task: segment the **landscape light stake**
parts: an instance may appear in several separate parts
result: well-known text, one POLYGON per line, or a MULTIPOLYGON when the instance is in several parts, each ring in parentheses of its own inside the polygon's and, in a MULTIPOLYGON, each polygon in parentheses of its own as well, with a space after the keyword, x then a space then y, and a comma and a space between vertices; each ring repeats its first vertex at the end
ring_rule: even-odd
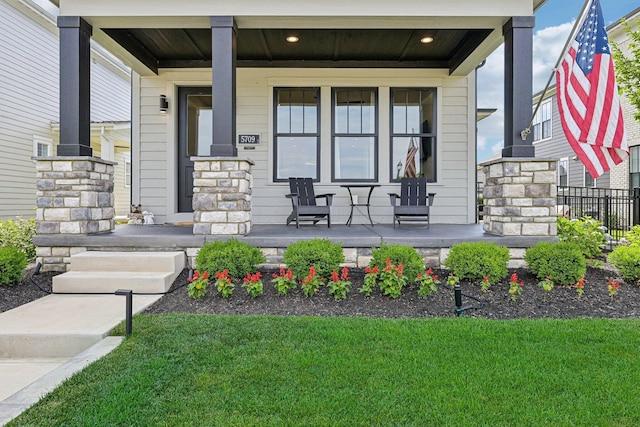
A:
POLYGON ((456 310, 456 314, 459 318, 460 317, 463 311, 462 306, 462 297, 461 288, 459 284, 456 284, 454 288, 455 302, 456 310))
POLYGON ((472 299, 476 301, 481 304, 478 306, 472 306, 470 305, 462 307, 462 296, 461 287, 458 283, 454 287, 455 307, 456 305, 455 312, 457 317, 462 316, 463 312, 470 309, 482 309, 484 306, 484 302, 477 298, 468 295, 464 295, 466 297, 472 299))
POLYGON ((132 303, 133 291, 125 289, 119 289, 115 291, 115 295, 124 295, 126 298, 126 336, 130 336, 132 332, 132 303))

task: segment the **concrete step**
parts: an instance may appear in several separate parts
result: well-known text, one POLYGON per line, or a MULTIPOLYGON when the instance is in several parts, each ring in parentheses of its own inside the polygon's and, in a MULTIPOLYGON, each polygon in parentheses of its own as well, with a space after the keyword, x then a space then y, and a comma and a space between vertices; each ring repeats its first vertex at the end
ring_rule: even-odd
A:
POLYGON ((119 289, 130 289, 137 293, 149 293, 166 292, 186 265, 186 257, 184 252, 116 252, 88 251, 71 255, 70 271, 54 277, 52 285, 53 292, 66 293, 112 293, 119 289))
MULTIPOLYGON (((0 314, 0 358, 35 358, 72 357, 97 343, 110 334, 113 328, 125 319, 125 297, 105 295, 50 295, 0 314)), ((139 313, 157 301, 162 296, 133 295, 133 313, 139 313)))
POLYGON ((91 271, 122 272, 126 271, 139 272, 168 272, 181 271, 185 266, 186 260, 185 253, 180 251, 164 252, 118 252, 96 251, 86 251, 71 256, 70 271, 91 271))
POLYGON ((129 289, 134 291, 134 293, 160 293, 168 291, 175 279, 182 270, 175 272, 149 272, 113 271, 109 272, 105 271, 70 271, 53 277, 52 289, 54 293, 113 293, 119 289, 129 289))

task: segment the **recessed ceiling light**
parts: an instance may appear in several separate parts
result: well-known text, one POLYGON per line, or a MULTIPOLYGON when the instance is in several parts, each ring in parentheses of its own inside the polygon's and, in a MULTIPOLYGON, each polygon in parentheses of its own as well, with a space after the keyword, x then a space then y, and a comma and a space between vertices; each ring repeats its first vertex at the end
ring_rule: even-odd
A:
POLYGON ((426 36, 420 39, 420 41, 421 43, 426 44, 432 43, 434 41, 433 37, 429 36, 426 36))
POLYGON ((293 35, 286 37, 286 41, 290 43, 295 43, 299 41, 299 38, 296 36, 293 35))

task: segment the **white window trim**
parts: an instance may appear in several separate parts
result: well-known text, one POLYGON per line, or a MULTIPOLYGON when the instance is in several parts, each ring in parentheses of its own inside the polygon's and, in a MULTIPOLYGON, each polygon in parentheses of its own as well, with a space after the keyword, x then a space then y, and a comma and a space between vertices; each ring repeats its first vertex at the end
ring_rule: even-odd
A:
POLYGON ((124 186, 125 188, 129 188, 131 187, 132 177, 132 164, 130 156, 126 155, 124 158, 123 164, 124 168, 124 175, 123 173, 124 179, 124 186), (129 165, 129 185, 127 182, 127 165, 129 165))
POLYGON ((565 162, 566 166, 565 171, 566 171, 567 181, 566 186, 569 186, 569 175, 570 177, 569 170, 569 158, 567 157, 562 157, 564 158, 560 158, 558 162, 558 166, 557 171, 558 169, 557 178, 557 185, 560 185, 560 172, 561 168, 560 167, 560 163, 565 162))
MULTIPOLYGON (((553 107, 552 98, 548 98, 543 100, 538 111, 531 124, 531 131, 533 132, 534 125, 539 124, 540 126, 540 131, 542 134, 542 111, 545 105, 549 105, 550 111, 550 119, 549 117, 550 125, 550 134, 548 137, 539 139, 533 141, 533 145, 538 143, 547 141, 553 138, 553 107), (539 121, 535 120, 539 117, 539 121)), ((532 111, 535 111, 535 106, 534 106, 532 111)))
POLYGON ((33 135, 33 156, 37 157, 38 155, 38 144, 45 145, 48 147, 48 151, 47 156, 52 156, 53 154, 53 139, 37 135, 33 135))
POLYGON ((593 179, 594 185, 592 186, 587 187, 586 182, 586 176, 588 172, 586 169, 587 168, 583 166, 583 187, 588 188, 596 188, 597 186, 597 179, 593 179))

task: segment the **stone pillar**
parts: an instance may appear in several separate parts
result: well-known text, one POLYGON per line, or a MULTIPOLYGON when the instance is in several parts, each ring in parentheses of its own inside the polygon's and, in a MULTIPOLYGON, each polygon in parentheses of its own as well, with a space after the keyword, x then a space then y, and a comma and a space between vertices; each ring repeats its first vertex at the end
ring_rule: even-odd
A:
POLYGON ((193 157, 190 159, 194 162, 193 185, 194 235, 247 235, 251 230, 251 203, 252 179, 251 168, 254 163, 248 159, 241 159, 234 157, 193 157))
MULTIPOLYGON (((89 157, 36 157, 37 187, 36 235, 82 235, 111 232, 115 227, 114 212, 113 178, 115 162, 89 157)), ((37 247, 38 262, 42 262, 44 270, 65 271, 71 249, 65 246, 61 238, 61 244, 54 247, 37 247)))
POLYGON ((484 232, 502 236, 555 236, 557 232, 556 221, 557 217, 556 213, 557 175, 556 171, 557 163, 556 159, 518 158, 504 158, 484 164, 483 171, 485 175, 484 200, 484 232))

